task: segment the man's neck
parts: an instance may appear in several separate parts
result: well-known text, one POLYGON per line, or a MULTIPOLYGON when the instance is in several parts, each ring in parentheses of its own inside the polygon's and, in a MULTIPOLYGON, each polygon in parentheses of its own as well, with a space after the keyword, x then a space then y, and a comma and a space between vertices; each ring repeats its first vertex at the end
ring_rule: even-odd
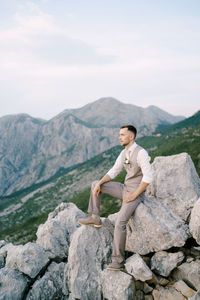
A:
POLYGON ((126 148, 125 146, 126 150, 127 150, 133 145, 135 141, 134 140, 132 141, 127 145, 126 144, 126 148))

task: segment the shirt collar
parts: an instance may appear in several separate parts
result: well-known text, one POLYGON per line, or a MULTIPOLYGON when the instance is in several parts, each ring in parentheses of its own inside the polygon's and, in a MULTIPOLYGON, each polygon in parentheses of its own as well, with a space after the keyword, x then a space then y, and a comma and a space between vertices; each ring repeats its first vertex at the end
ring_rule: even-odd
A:
POLYGON ((128 150, 125 151, 129 152, 133 152, 135 149, 137 145, 135 141, 128 150))

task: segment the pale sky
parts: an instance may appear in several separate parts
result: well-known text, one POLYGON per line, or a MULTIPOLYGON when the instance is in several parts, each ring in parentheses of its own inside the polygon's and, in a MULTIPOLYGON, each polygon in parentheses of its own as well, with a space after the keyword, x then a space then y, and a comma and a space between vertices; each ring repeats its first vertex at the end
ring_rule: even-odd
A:
POLYGON ((0 0, 0 117, 8 114, 27 113, 34 117, 49 119, 68 108, 77 108, 103 97, 111 96, 123 102, 145 107, 155 105, 175 115, 181 115, 190 116, 200 108, 200 0, 194 0, 107 0, 34 0, 30 1, 20 0, 0 0))

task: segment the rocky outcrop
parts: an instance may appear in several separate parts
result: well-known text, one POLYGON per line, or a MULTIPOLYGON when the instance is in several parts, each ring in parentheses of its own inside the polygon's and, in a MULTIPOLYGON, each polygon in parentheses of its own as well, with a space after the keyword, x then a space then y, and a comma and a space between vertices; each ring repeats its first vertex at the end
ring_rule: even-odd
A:
POLYGON ((171 272, 174 269, 183 261, 184 257, 184 256, 183 252, 179 251, 181 252, 172 253, 164 251, 160 251, 156 253, 155 253, 151 259, 151 270, 153 270, 158 274, 167 277, 171 272))
POLYGON ((82 211, 77 208, 73 203, 63 203, 56 208, 53 212, 49 214, 47 221, 39 226, 37 233, 37 238, 36 243, 42 247, 49 252, 50 257, 58 260, 62 260, 68 256, 68 251, 70 243, 70 239, 72 235, 80 225, 78 223, 78 219, 83 217, 86 215, 82 211))
POLYGON ((194 205, 193 210, 192 208, 190 223, 189 222, 190 231, 192 235, 199 245, 200 245, 200 198, 199 198, 194 205))
POLYGON ((0 269, 0 299, 4 300, 8 300, 13 299, 19 300, 23 299, 23 297, 28 286, 29 279, 17 270, 10 269, 6 267, 0 269))
POLYGON ((111 272, 107 270, 104 270, 101 274, 101 280, 102 292, 104 299, 113 300, 123 299, 132 300, 135 294, 135 285, 133 277, 128 274, 120 272, 111 272))
POLYGON ((134 254, 134 255, 128 258, 125 265, 127 272, 130 274, 137 280, 144 281, 142 282, 152 279, 153 275, 152 271, 149 268, 139 254, 134 254))
POLYGON ((169 249, 174 246, 176 247, 180 247, 184 245, 186 240, 190 236, 188 228, 188 225, 164 205, 163 205, 155 198, 150 198, 146 196, 144 200, 137 208, 133 216, 130 220, 127 227, 127 235, 126 250, 144 255, 152 252, 169 249))
POLYGON ((97 230, 95 227, 86 226, 86 227, 83 226, 76 231, 73 236, 71 242, 69 250, 68 264, 65 272, 67 273, 65 278, 69 283, 69 289, 74 297, 83 300, 90 299, 97 300, 101 300, 101 273, 106 267, 110 261, 111 253, 112 249, 113 231, 113 227, 109 220, 105 219, 103 222, 103 226, 97 230))
MULTIPOLYGON (((48 217, 47 221, 38 227, 37 241, 17 246, 0 240, 0 299, 47 300, 55 299, 82 300, 102 300, 106 299, 111 300, 132 299, 159 300, 190 299, 195 300, 199 298, 200 282, 200 247, 198 247, 198 230, 194 225, 198 227, 199 201, 190 202, 191 207, 187 206, 188 218, 183 218, 172 208, 161 201, 161 197, 154 197, 149 192, 138 206, 127 226, 126 260, 124 272, 116 272, 105 270, 111 259, 114 226, 117 214, 112 215, 107 218, 102 218, 103 227, 97 228, 90 226, 81 226, 77 224, 78 218, 83 217, 84 213, 71 203, 61 203, 48 217), (191 210, 190 227, 188 224, 191 210)), ((179 162, 185 161, 185 156, 180 155, 179 162)), ((176 172, 174 172, 173 182, 177 183, 176 172)), ((163 166, 162 158, 159 158, 161 165, 163 166)), ((176 203, 181 199, 177 195, 176 203)), ((185 172, 186 177, 191 175, 185 172)), ((163 195, 168 193, 163 190, 163 195)))
POLYGON ((24 245, 25 246, 21 245, 12 247, 7 251, 6 263, 6 267, 11 269, 15 269, 27 275, 31 278, 35 278, 44 267, 48 264, 49 260, 48 256, 44 249, 42 248, 38 245, 34 243, 28 243, 24 245))
POLYGON ((52 262, 48 267, 43 277, 37 279, 32 286, 27 295, 26 300, 45 299, 45 300, 56 299, 65 299, 65 297, 62 292, 63 286, 63 280, 65 263, 62 262, 58 264, 54 262, 52 262))
POLYGON ((195 203, 200 196, 200 181, 197 173, 193 163, 190 156, 186 153, 180 153, 182 154, 168 156, 164 157, 156 157, 152 165, 153 175, 153 181, 147 190, 147 194, 150 196, 156 197, 157 201, 166 206, 175 214, 181 218, 182 220, 186 221, 195 203))

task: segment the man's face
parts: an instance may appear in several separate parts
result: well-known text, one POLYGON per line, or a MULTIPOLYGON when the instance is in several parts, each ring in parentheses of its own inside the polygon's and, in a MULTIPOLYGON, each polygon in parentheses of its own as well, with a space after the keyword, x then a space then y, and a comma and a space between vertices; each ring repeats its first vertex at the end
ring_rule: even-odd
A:
POLYGON ((123 146, 127 146, 130 142, 134 141, 134 135, 130 130, 129 132, 128 128, 124 128, 120 129, 119 137, 120 143, 123 146))

